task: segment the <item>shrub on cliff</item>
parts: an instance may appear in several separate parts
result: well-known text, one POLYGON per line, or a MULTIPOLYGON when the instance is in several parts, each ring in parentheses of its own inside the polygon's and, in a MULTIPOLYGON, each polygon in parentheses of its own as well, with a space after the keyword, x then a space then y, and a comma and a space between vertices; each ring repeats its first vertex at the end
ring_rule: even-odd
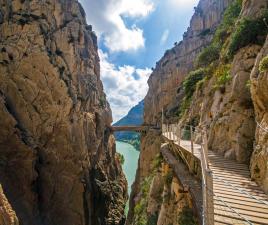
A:
POLYGON ((261 61, 259 65, 259 71, 262 72, 267 72, 268 70, 268 56, 267 56, 265 57, 261 60, 261 61))
POLYGON ((240 13, 242 5, 242 0, 237 0, 230 4, 230 5, 226 10, 224 14, 224 16, 222 22, 216 31, 212 42, 208 47, 204 48, 202 52, 200 54, 197 59, 197 67, 204 67, 209 65, 213 62, 219 59, 221 51, 224 47, 224 43, 232 31, 233 33, 234 26, 237 19, 240 13))
POLYGON ((220 55, 220 49, 219 45, 215 44, 212 44, 204 49, 200 54, 197 59, 197 66, 200 67, 208 66, 210 64, 214 61, 218 59, 220 55))
POLYGON ((197 221, 195 221, 193 213, 193 210, 188 207, 184 207, 182 210, 182 211, 179 215, 178 220, 178 224, 183 225, 194 225, 198 224, 197 221))
POLYGON ((124 164, 125 160, 124 156, 121 154, 117 152, 119 159, 119 160, 122 166, 124 164))
POLYGON ((239 21, 236 27, 235 31, 231 37, 230 43, 228 49, 228 55, 231 57, 241 48, 246 46, 250 44, 257 44, 262 45, 268 32, 268 28, 266 22, 265 24, 265 20, 268 21, 268 11, 265 11, 261 17, 255 20, 250 20, 252 19, 245 18, 239 21))
POLYGON ((186 78, 183 83, 183 86, 185 93, 186 98, 189 99, 191 98, 196 88, 196 84, 205 77, 206 73, 206 70, 203 68, 196 70, 189 73, 189 74, 186 78))
POLYGON ((216 89, 220 88, 222 91, 225 91, 225 86, 232 78, 230 74, 230 68, 231 68, 230 64, 226 64, 228 65, 221 65, 217 68, 215 72, 216 80, 216 84, 214 86, 215 90, 216 89))

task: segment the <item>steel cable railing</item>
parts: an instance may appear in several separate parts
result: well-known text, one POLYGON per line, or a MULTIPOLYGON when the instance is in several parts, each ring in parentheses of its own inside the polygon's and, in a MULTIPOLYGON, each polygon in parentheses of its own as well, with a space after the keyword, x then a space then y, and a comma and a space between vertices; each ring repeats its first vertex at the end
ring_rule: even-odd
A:
POLYGON ((268 133, 268 128, 265 128, 261 125, 263 124, 261 124, 256 120, 255 120, 258 127, 259 127, 264 131, 267 133, 268 133))
MULTIPOLYGON (((226 202, 220 197, 213 192, 213 190, 210 190, 207 186, 206 189, 208 189, 209 195, 211 195, 225 206, 225 207, 220 207, 218 203, 217 206, 221 209, 221 213, 226 212, 227 214, 224 215, 228 217, 228 219, 223 219, 225 218, 221 217, 222 222, 229 223, 230 223, 231 220, 233 222, 231 223, 237 225, 242 224, 246 224, 253 225, 249 220, 242 215, 236 210, 233 208, 226 202), (239 219, 232 219, 237 217, 241 219, 243 222, 241 223, 239 221, 238 223, 239 219), (229 211, 225 212, 227 211, 226 210, 226 208, 230 210, 229 211)), ((217 208, 216 209, 217 211, 217 208)))
POLYGON ((242 194, 244 194, 248 196, 250 198, 257 201, 258 202, 262 204, 264 204, 268 206, 268 202, 266 201, 262 201, 264 200, 259 199, 256 197, 250 194, 246 191, 243 190, 239 188, 227 181, 223 179, 216 176, 214 176, 214 178, 223 182, 227 185, 232 187, 235 191, 236 190, 242 194))
MULTIPOLYGON (((208 144, 207 135, 206 131, 204 127, 194 127, 189 125, 173 124, 162 124, 162 132, 164 136, 178 144, 183 146, 184 143, 180 143, 185 140, 185 131, 189 132, 188 142, 190 138, 191 144, 191 153, 194 154, 194 150, 195 146, 194 139, 198 133, 201 137, 201 142, 200 158, 202 170, 202 181, 203 203, 203 213, 202 211, 203 223, 205 225, 210 225, 214 224, 215 211, 220 209, 222 214, 226 213, 226 224, 248 224, 252 225, 252 223, 234 208, 225 201, 220 197, 216 195, 213 191, 213 179, 219 180, 225 184, 233 189, 262 204, 268 206, 268 202, 260 199, 252 195, 246 191, 237 187, 229 182, 215 175, 212 176, 212 173, 209 167, 208 160, 208 144), (220 204, 215 204, 216 200, 222 203, 220 204)), ((268 132, 261 124, 257 123, 264 131, 268 132)), ((224 220, 224 217, 220 217, 220 218, 224 220)))

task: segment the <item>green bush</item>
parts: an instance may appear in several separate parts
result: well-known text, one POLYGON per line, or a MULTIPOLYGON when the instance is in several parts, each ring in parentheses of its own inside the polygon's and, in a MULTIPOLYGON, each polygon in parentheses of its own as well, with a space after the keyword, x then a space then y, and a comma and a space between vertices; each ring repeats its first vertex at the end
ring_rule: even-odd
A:
POLYGON ((233 31, 235 23, 241 11, 242 7, 242 0, 235 0, 237 1, 233 1, 225 11, 223 18, 223 19, 220 25, 217 29, 215 35, 213 39, 213 43, 218 45, 223 46, 224 43, 228 37, 231 32, 233 31))
POLYGON ((161 165, 163 161, 163 158, 161 154, 157 154, 153 161, 153 166, 154 170, 159 168, 161 165))
POLYGON ((196 88, 196 84, 205 77, 206 73, 206 70, 202 68, 197 70, 196 70, 189 73, 189 74, 186 78, 183 83, 183 87, 185 92, 186 100, 190 99, 192 96, 196 88))
POLYGON ((236 20, 240 14, 242 8, 242 4, 243 0, 234 0, 226 10, 224 14, 223 21, 222 23, 224 27, 228 28, 234 25, 236 20))
POLYGON ((268 70, 268 56, 267 56, 265 57, 261 60, 261 61, 259 65, 259 71, 262 72, 267 72, 268 70))
POLYGON ((214 87, 216 88, 220 88, 225 86, 225 84, 229 82, 232 78, 230 74, 230 67, 231 67, 228 63, 227 65, 223 65, 219 66, 215 72, 215 76, 217 77, 216 83, 214 87))
POLYGON ((181 225, 196 225, 198 224, 195 220, 193 213, 193 211, 188 207, 184 207, 182 211, 179 215, 178 220, 178 224, 181 225))
POLYGON ((124 164, 125 160, 124 156, 121 154, 117 152, 118 156, 119 156, 119 160, 122 166, 124 164))
POLYGON ((220 55, 220 47, 218 45, 214 44, 212 44, 204 49, 200 54, 197 59, 197 66, 200 67, 207 66, 213 62, 214 61, 218 59, 220 55))
POLYGON ((188 98, 184 97, 181 104, 180 105, 178 112, 178 117, 181 118, 188 109, 189 109, 192 98, 188 98))
POLYGON ((99 100, 99 106, 102 108, 104 108, 106 104, 106 100, 105 96, 101 96, 99 100))
POLYGON ((268 20, 268 12, 265 12, 261 17, 255 20, 253 20, 245 18, 239 21, 239 22, 236 27, 235 31, 231 37, 230 43, 228 49, 228 55, 231 57, 241 48, 246 46, 250 44, 257 44, 261 45, 264 43, 266 35, 267 35, 268 29, 264 21, 264 19, 268 20))
POLYGON ((167 171, 169 172, 164 176, 165 183, 168 185, 170 185, 172 181, 173 177, 173 173, 172 170, 167 171))
POLYGON ((153 214, 152 216, 151 214, 148 220, 148 224, 146 225, 157 225, 158 218, 158 214, 153 214))
POLYGON ((207 28, 209 29, 205 29, 200 32, 199 35, 200 36, 202 37, 207 35, 211 33, 211 29, 207 28))

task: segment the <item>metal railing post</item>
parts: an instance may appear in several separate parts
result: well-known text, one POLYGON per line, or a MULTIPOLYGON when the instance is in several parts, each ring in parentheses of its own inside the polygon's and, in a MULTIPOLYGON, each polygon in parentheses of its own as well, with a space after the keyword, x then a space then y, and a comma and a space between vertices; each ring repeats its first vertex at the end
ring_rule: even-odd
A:
POLYGON ((213 179, 212 172, 209 168, 208 157, 208 145, 207 134, 206 130, 202 130, 202 136, 201 157, 202 177, 202 185, 203 205, 203 225, 214 225, 214 214, 213 185, 213 179))
POLYGON ((178 142, 180 146, 181 140, 181 127, 179 123, 178 139, 178 142))
POLYGON ((206 184, 207 188, 206 195, 207 195, 206 199, 207 217, 207 224, 210 225, 214 225, 214 209, 213 192, 213 179, 212 172, 209 168, 206 172, 206 184))
POLYGON ((167 132, 167 136, 169 140, 170 138, 170 124, 168 123, 167 127, 168 125, 167 132))
POLYGON ((202 136, 204 148, 204 155, 205 161, 207 165, 206 164, 206 168, 208 168, 208 143, 207 136, 207 132, 204 128, 202 136))
POLYGON ((194 149, 193 136, 193 128, 194 127, 190 126, 190 131, 191 145, 191 153, 194 154, 194 149))

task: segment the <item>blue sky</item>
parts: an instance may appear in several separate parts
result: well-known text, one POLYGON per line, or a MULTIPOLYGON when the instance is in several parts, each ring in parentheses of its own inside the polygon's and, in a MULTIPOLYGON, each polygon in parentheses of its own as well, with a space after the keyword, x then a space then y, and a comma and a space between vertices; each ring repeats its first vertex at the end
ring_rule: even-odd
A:
POLYGON ((174 46, 174 42, 180 41, 190 22, 190 19, 194 11, 193 9, 197 4, 198 0, 80 0, 84 8, 87 15, 87 23, 93 25, 93 30, 97 33, 99 45, 99 53, 101 62, 101 77, 104 84, 104 88, 112 108, 114 121, 118 120, 126 114, 135 105, 144 98, 148 89, 147 80, 151 72, 150 68, 155 67, 155 63, 161 58, 166 50, 174 46))

